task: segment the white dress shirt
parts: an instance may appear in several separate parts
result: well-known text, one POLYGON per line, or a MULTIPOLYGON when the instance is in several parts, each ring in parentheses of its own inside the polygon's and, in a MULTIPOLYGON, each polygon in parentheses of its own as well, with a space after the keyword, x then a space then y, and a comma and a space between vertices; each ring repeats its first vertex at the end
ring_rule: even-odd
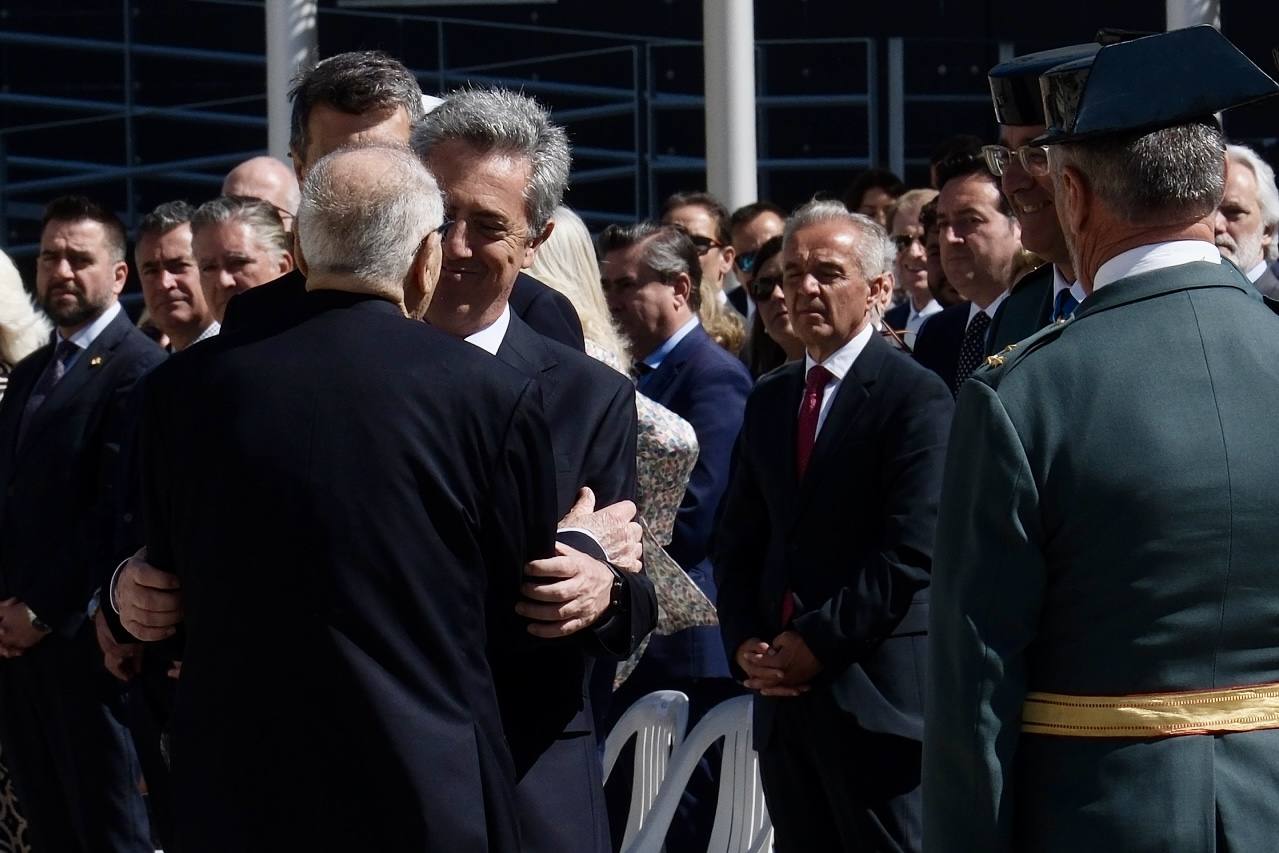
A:
POLYGON ((1081 283, 1077 281, 1073 282, 1066 280, 1059 267, 1053 264, 1053 305, 1057 305, 1057 296, 1064 290, 1069 290, 1072 296, 1078 303, 1082 303, 1087 295, 1081 283))
POLYGON ((904 343, 912 349, 920 327, 928 317, 940 312, 944 309, 935 299, 931 299, 922 309, 916 311, 913 301, 909 301, 910 307, 904 333, 904 343))
POLYGON ((1094 276, 1093 292, 1121 279, 1156 270, 1196 262, 1220 264, 1221 256, 1216 246, 1210 242, 1194 240, 1181 240, 1139 246, 1116 255, 1101 265, 1094 276))
POLYGON ((503 341, 510 322, 510 313, 509 304, 505 304, 498 318, 489 326, 466 337, 466 341, 484 350, 492 355, 496 355, 503 341))
MULTIPOLYGON (((824 386, 815 435, 819 435, 840 384, 875 332, 872 324, 867 323, 865 328, 820 364, 832 374, 832 379, 824 386)), ((809 370, 819 363, 806 353, 804 375, 806 381, 809 370)))
POLYGON ((992 321, 998 308, 1007 296, 1009 291, 1005 290, 998 295, 993 301, 983 308, 979 307, 974 303, 970 303, 970 308, 968 320, 965 326, 966 330, 978 313, 985 313, 992 321))
POLYGON ((1245 274, 1249 281, 1254 283, 1267 271, 1267 264, 1263 257, 1261 261, 1245 273, 1245 274))
MULTIPOLYGON (((65 339, 77 345, 78 349, 74 355, 66 361, 64 366, 66 370, 70 370, 71 366, 76 362, 82 353, 86 351, 123 309, 117 300, 102 312, 93 322, 79 330, 69 337, 65 339)), ((64 339, 60 331, 57 336, 59 341, 64 339)))

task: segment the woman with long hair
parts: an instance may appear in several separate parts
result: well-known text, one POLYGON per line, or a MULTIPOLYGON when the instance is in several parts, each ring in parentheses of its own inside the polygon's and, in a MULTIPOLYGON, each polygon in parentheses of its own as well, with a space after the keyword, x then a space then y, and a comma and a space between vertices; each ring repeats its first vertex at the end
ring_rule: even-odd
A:
POLYGON ((36 310, 24 286, 17 268, 4 252, 0 250, 0 394, 7 383, 7 377, 17 363, 49 341, 51 326, 45 317, 36 310))

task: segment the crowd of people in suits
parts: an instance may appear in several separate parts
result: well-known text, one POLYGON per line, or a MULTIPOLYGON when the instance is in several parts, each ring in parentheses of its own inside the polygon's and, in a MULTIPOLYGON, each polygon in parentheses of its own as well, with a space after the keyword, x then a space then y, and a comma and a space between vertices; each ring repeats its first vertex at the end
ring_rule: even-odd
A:
MULTIPOLYGON (((1252 150, 1227 144, 1213 113, 1279 92, 1277 85, 1210 27, 1152 36, 1099 34, 1097 42, 1014 58, 989 71, 1000 142, 957 136, 936 149, 928 189, 871 170, 838 200, 817 198, 788 213, 763 199, 731 212, 705 191, 673 194, 654 221, 608 225, 596 237, 563 201, 571 169, 569 138, 533 98, 498 88, 464 87, 429 105, 410 71, 383 52, 340 53, 300 72, 292 87, 291 167, 263 156, 237 166, 215 200, 161 204, 135 224, 133 254, 146 312, 134 322, 119 300, 130 270, 125 224, 85 196, 55 198, 45 209, 33 304, 6 258, 0 286, 0 757, 13 779, 0 792, 11 847, 39 851, 474 850, 605 851, 617 848, 631 794, 626 773, 602 780, 600 741, 631 703, 657 689, 687 694, 692 724, 728 697, 754 696, 753 739, 778 851, 1265 849, 1279 836, 1279 797, 1258 798, 1250 783, 1275 781, 1279 644, 1269 617, 1279 476, 1266 427, 1279 407, 1279 196, 1272 169, 1252 150), (1210 57, 1213 75, 1176 64, 1179 55, 1210 57)), ((666 849, 705 851, 722 780, 714 748, 688 782, 666 849)))

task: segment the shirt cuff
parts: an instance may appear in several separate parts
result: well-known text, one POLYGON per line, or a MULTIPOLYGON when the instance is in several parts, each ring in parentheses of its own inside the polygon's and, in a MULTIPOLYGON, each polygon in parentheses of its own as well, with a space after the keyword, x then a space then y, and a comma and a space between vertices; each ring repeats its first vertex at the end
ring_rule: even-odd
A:
POLYGON ((117 582, 120 572, 132 557, 128 557, 121 561, 114 571, 109 581, 107 598, 112 611, 120 616, 120 610, 117 595, 117 582))
POLYGON ((584 528, 578 527, 562 527, 557 530, 557 538, 559 533, 576 533, 581 534, 587 537, 607 556, 607 552, 599 538, 590 531, 584 528))

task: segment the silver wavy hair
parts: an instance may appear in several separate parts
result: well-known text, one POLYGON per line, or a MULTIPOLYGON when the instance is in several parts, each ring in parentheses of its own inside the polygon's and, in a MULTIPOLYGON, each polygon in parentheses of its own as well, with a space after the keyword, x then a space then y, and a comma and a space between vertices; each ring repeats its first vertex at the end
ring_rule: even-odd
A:
POLYGON ((861 274, 868 280, 891 271, 896 255, 894 247, 885 229, 867 216, 849 211, 841 202, 833 200, 812 200, 795 211, 786 223, 783 235, 783 246, 790 241, 797 230, 813 225, 828 222, 841 222, 852 226, 859 232, 861 239, 856 241, 855 256, 861 274))
POLYGON ((1227 158, 1251 169, 1256 179, 1259 205, 1263 227, 1270 230, 1272 238, 1265 251, 1265 258, 1272 261, 1279 257, 1279 189, 1276 185, 1274 169, 1267 163, 1252 149, 1246 146, 1231 144, 1226 147, 1227 158))

